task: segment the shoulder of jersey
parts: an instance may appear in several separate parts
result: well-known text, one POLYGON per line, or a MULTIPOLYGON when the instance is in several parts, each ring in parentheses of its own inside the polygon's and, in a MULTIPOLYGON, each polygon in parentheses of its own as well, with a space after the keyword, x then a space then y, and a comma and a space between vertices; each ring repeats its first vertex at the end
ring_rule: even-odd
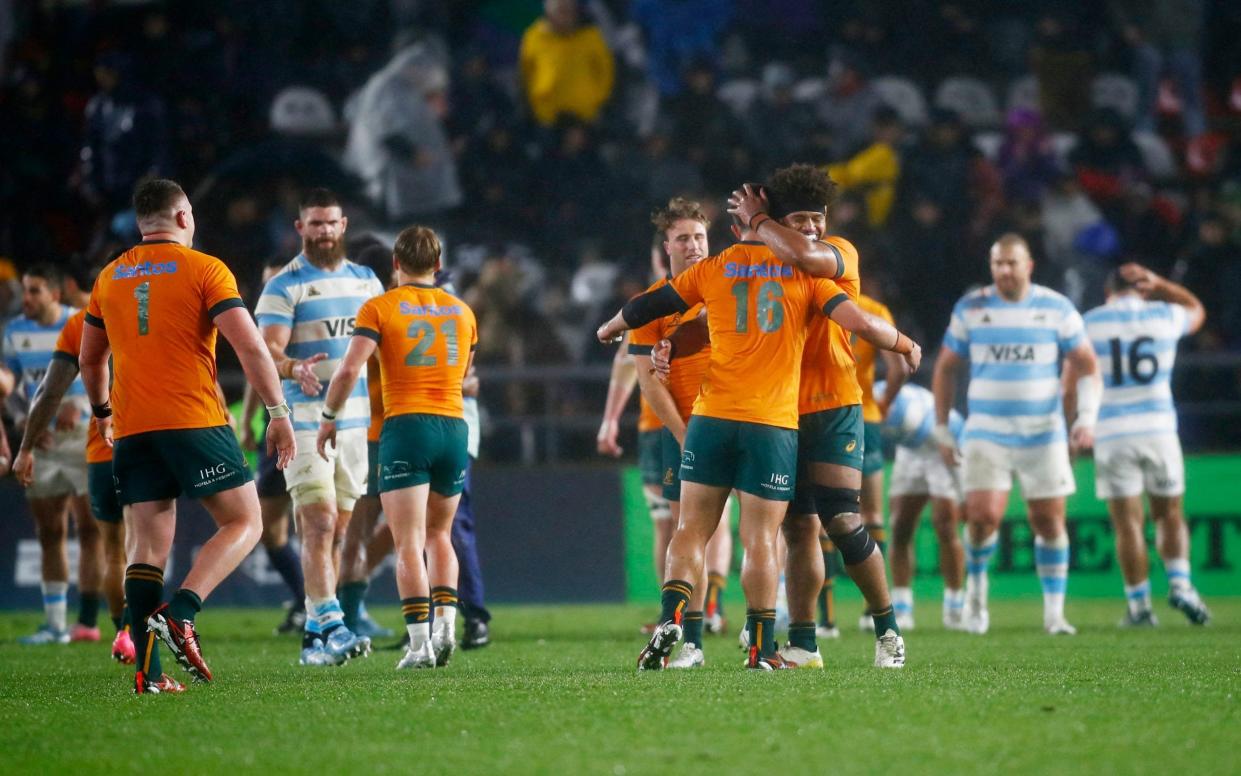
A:
POLYGON ((1037 298, 1050 299, 1062 304, 1069 309, 1077 309, 1068 297, 1063 294, 1048 287, 1038 284, 1034 284, 1030 287, 1032 291, 1031 298, 1037 298))
POLYGON ((994 295, 994 285, 987 285, 968 292, 961 297, 957 304, 966 307, 978 307, 986 304, 994 295))

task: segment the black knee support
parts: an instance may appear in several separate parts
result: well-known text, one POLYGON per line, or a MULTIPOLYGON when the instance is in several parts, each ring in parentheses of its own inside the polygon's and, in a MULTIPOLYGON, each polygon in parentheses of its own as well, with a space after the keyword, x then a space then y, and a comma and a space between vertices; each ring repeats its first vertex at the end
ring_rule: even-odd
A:
POLYGON ((815 507, 821 521, 825 526, 836 516, 841 514, 860 513, 860 489, 839 488, 816 485, 813 489, 815 507))
POLYGON ((863 562, 871 556, 877 547, 876 543, 864 526, 858 526, 847 534, 832 537, 833 541, 839 549, 845 565, 855 565, 863 562))

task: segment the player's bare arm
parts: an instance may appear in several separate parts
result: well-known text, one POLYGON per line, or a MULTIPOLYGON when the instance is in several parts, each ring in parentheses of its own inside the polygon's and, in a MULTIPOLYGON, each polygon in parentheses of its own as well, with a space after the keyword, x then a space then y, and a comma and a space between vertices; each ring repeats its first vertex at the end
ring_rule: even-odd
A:
POLYGON ((1196 334, 1204 324, 1206 315, 1204 306, 1198 297, 1185 287, 1159 275, 1145 267, 1133 262, 1120 266, 1119 272, 1124 279, 1133 285, 1144 298, 1167 302, 1184 307, 1187 314, 1187 334, 1196 334))
POLYGON ((890 351, 902 357, 902 373, 906 367, 911 372, 917 371, 921 360, 921 348, 917 343, 880 317, 866 312, 849 299, 832 307, 829 316, 833 322, 871 344, 880 351, 890 351))
POLYGON ((619 337, 627 330, 639 328, 654 320, 669 315, 685 312, 690 308, 671 285, 664 285, 656 289, 639 295, 631 300, 611 319, 598 328, 597 335, 599 341, 606 344, 617 342, 619 337))
POLYGON ((317 353, 305 359, 297 359, 287 356, 286 351, 292 332, 290 325, 273 324, 263 327, 263 339, 274 363, 279 377, 297 381, 302 392, 309 397, 317 396, 321 392, 322 387, 318 377, 314 374, 313 367, 328 356, 326 352, 317 353))
POLYGON ((87 323, 83 328, 82 344, 79 356, 79 367, 83 383, 99 433, 109 447, 113 446, 108 365, 108 360, 111 353, 110 344, 105 329, 90 322, 88 317, 87 323))
POLYGON ((893 401, 903 385, 907 382, 909 374, 904 361, 900 355, 892 351, 880 351, 880 356, 883 360, 885 365, 885 371, 886 389, 883 396, 877 397, 876 402, 882 416, 886 418, 893 401))
POLYGON ((628 356, 626 343, 622 343, 613 360, 604 411, 596 442, 599 454, 617 457, 623 454, 623 450, 617 442, 619 431, 619 420, 637 382, 636 370, 632 359, 628 356))
POLYGON ((17 457, 13 464, 14 475, 25 488, 33 482, 34 464, 34 450, 37 438, 43 434, 59 411, 64 396, 78 374, 76 366, 66 359, 52 358, 46 373, 36 392, 27 419, 25 432, 20 443, 17 457))
POLYGON ((821 241, 808 239, 802 231, 787 226, 769 215, 769 205, 765 191, 760 188, 756 191, 750 184, 744 184, 741 189, 734 191, 728 200, 729 206, 728 212, 741 220, 757 238, 763 241, 782 262, 789 264, 812 276, 831 278, 839 277, 842 269, 840 255, 833 247, 821 241))
POLYGON ((326 451, 328 445, 336 447, 336 416, 345 404, 363 370, 367 368, 368 361, 377 349, 378 343, 369 337, 361 335, 353 335, 346 353, 333 376, 326 393, 316 444, 317 451, 324 460, 329 460, 326 451))
POLYGON ((956 440, 949 427, 949 420, 957 390, 959 372, 965 361, 955 352, 944 346, 940 352, 933 371, 932 386, 935 408, 935 424, 932 435, 947 466, 954 467, 960 460, 960 453, 956 440))
POLYGON ((668 389, 660 380, 649 355, 633 355, 631 357, 636 367, 637 379, 644 398, 668 431, 683 445, 686 425, 682 419, 671 394, 668 389))
POLYGON ((267 408, 270 418, 267 433, 267 453, 277 455, 277 468, 283 470, 293 458, 296 449, 289 409, 285 402, 279 376, 272 358, 248 311, 241 307, 234 307, 215 315, 214 323, 236 352, 247 379, 267 408))
POLYGON ((1094 429, 1097 422, 1102 394, 1102 383, 1097 359, 1092 345, 1088 340, 1084 340, 1066 354, 1063 376, 1064 405, 1066 418, 1072 418, 1070 437, 1071 452, 1078 453, 1093 447, 1094 429))

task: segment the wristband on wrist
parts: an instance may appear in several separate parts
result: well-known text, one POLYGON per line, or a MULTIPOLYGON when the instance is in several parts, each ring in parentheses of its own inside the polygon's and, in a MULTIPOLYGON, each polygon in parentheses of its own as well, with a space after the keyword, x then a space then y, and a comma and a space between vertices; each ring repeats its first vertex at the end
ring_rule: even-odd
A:
POLYGON ((325 407, 321 413, 321 417, 323 421, 328 422, 334 422, 337 418, 337 413, 330 411, 325 407))
POLYGON ((949 447, 956 447, 957 441, 948 424, 938 423, 933 428, 931 436, 938 445, 949 447))
POLYGON ((104 403, 98 405, 92 404, 91 407, 93 416, 99 419, 111 417, 113 415, 113 411, 109 401, 105 401, 104 403))
POLYGON ((755 214, 750 220, 748 225, 751 231, 755 231, 756 232, 761 225, 767 221, 773 220, 771 216, 763 211, 755 214))
POLYGON ((273 406, 265 406, 271 420, 290 417, 290 409, 287 402, 283 401, 273 406))

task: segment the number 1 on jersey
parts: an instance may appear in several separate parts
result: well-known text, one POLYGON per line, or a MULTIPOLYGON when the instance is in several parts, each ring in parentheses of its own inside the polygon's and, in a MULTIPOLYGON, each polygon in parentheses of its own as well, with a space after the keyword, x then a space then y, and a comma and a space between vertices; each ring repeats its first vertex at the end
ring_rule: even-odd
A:
POLYGON ((143 336, 149 334, 149 311, 150 291, 151 285, 149 280, 141 283, 134 288, 134 295, 137 301, 138 335, 143 336))

